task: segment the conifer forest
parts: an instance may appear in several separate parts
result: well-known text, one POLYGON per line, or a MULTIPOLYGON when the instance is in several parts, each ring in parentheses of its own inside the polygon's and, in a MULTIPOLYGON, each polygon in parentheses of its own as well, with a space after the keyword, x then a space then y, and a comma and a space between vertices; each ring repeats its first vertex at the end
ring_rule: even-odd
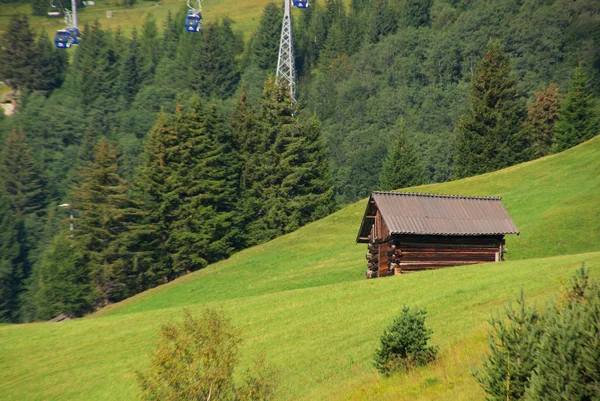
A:
POLYGON ((297 90, 297 103, 275 77, 283 12, 280 2, 265 6, 257 28, 246 40, 231 19, 205 20, 201 32, 190 34, 184 30, 185 8, 161 21, 149 16, 138 29, 108 30, 96 22, 81 27, 81 43, 71 50, 56 49, 47 33, 34 26, 27 15, 13 15, 8 26, 0 28, 0 79, 8 88, 15 113, 6 117, 0 110, 0 322, 26 322, 50 319, 61 313, 81 316, 226 258, 233 253, 293 231, 379 189, 395 189, 462 178, 497 170, 571 148, 599 134, 600 56, 600 0, 313 0, 310 7, 294 15, 293 27, 297 90))

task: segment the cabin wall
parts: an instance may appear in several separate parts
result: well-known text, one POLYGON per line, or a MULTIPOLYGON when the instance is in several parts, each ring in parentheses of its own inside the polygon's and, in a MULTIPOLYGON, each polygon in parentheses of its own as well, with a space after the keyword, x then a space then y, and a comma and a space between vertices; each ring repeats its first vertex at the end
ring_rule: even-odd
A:
POLYGON ((454 266, 503 261, 505 239, 501 236, 455 237, 433 236, 394 236, 390 241, 392 248, 391 256, 389 262, 392 269, 396 268, 401 273, 414 271, 436 269, 454 266))

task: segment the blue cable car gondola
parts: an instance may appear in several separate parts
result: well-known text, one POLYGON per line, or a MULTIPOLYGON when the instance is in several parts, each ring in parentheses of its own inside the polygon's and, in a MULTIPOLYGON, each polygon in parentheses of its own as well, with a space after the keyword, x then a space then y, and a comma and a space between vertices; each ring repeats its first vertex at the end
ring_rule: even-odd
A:
POLYGON ((308 8, 310 5, 310 1, 308 0, 293 0, 292 2, 295 7, 300 8, 308 8))
POLYGON ((80 40, 79 36, 79 32, 78 28, 72 27, 56 31, 54 39, 55 46, 58 48, 69 48, 73 45, 78 45, 80 40))
POLYGON ((186 31, 191 32, 198 32, 201 30, 202 22, 202 16, 199 10, 192 9, 187 12, 185 20, 185 25, 186 31))

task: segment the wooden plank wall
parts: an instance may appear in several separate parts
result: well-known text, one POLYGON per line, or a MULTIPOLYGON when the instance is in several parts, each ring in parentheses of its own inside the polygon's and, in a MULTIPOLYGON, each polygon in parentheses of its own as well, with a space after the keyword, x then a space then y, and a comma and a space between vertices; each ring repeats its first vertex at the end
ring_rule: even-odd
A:
POLYGON ((410 238, 403 237, 394 239, 395 249, 391 254, 391 263, 400 268, 401 272, 435 269, 454 266, 491 262, 502 260, 503 247, 504 241, 501 237, 490 237, 486 238, 472 237, 459 238, 455 237, 432 237, 410 238))

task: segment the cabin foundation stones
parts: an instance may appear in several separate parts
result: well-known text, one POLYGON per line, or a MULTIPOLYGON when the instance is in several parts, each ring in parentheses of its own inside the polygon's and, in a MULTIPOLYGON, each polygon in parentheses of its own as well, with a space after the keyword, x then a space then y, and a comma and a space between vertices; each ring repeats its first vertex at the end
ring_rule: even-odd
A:
POLYGON ((413 193, 373 192, 368 203, 357 238, 357 243, 367 243, 366 258, 367 262, 366 279, 417 271, 488 262, 496 262, 503 261, 506 250, 504 236, 508 234, 520 234, 498 197, 475 197, 413 193))

